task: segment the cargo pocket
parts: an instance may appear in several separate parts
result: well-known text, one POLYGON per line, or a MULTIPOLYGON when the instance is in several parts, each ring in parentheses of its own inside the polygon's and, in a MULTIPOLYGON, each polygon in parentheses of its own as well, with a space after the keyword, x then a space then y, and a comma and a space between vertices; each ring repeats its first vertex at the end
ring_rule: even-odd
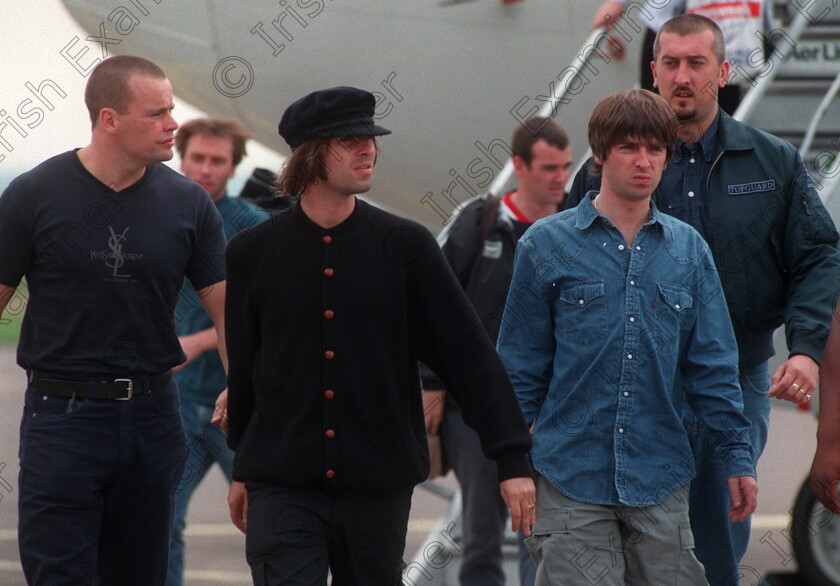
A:
POLYGON ((689 523, 680 523, 679 528, 680 548, 678 569, 675 578, 674 584, 683 584, 704 585, 709 586, 705 578, 705 571, 704 567, 697 559, 694 552, 695 544, 692 530, 689 523))
POLYGON ((542 562, 547 565, 558 563, 557 556, 550 555, 549 541, 552 536, 569 534, 569 526, 571 509, 558 508, 537 515, 532 536, 524 540, 526 546, 534 563, 538 565, 542 562))
POLYGON ((695 548, 695 544, 694 540, 693 533, 689 524, 679 524, 679 530, 681 546, 682 550, 692 550, 695 548))

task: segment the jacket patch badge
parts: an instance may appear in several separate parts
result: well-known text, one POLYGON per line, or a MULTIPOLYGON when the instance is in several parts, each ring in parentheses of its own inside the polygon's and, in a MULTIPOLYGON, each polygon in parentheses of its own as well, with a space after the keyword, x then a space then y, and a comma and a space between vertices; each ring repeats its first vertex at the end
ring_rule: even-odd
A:
POLYGON ((484 246, 482 253, 483 257, 491 259, 497 259, 501 258, 502 253, 503 245, 501 241, 485 241, 484 246))
POLYGON ((776 190, 776 183, 773 179, 769 180, 747 183, 727 186, 728 194, 732 196, 743 195, 776 190))

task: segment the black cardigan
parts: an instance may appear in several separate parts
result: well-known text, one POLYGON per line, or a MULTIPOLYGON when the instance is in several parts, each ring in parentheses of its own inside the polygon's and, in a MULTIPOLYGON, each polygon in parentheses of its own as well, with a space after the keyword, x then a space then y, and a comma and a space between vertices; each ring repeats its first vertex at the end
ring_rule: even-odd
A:
POLYGON ((495 349, 430 233, 423 227, 357 200, 353 214, 338 226, 327 230, 313 223, 297 205, 234 237, 227 249, 226 335, 229 358, 229 446, 236 451, 234 477, 238 480, 264 482, 280 486, 340 493, 404 490, 427 478, 429 465, 417 364, 421 359, 436 372, 461 407, 465 421, 478 431, 484 452, 498 463, 499 480, 531 475, 526 456, 531 440, 507 375, 495 349))

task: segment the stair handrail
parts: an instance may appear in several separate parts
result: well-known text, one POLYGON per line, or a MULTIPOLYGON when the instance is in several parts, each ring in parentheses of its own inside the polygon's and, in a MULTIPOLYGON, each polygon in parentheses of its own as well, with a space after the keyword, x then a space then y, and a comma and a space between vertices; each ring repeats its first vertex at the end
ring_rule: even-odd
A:
POLYGON ((817 130, 817 126, 823 117, 827 109, 840 90, 840 70, 834 79, 813 115, 810 121, 801 145, 799 149, 800 156, 804 159, 806 154, 810 148, 817 130))
MULTIPOLYGON (((804 12, 799 12, 784 32, 794 43, 780 46, 774 46, 769 58, 779 55, 777 61, 768 73, 761 77, 752 88, 748 90, 733 116, 736 120, 743 121, 747 120, 759 102, 765 95, 770 85, 775 79, 779 73, 781 64, 786 60, 802 33, 809 23, 809 18, 804 12)), ((769 32, 771 36, 776 29, 769 32)))
MULTIPOLYGON (((575 58, 570 66, 573 72, 571 78, 580 75, 582 71, 591 61, 592 55, 600 51, 603 53, 603 49, 598 48, 598 44, 606 34, 607 28, 602 26, 593 30, 584 42, 576 56, 584 55, 583 59, 575 58)), ((569 92, 568 84, 559 84, 562 89, 559 95, 553 95, 539 110, 536 115, 543 117, 555 117, 562 104, 565 96, 569 92)), ((513 172, 513 158, 509 158, 488 189, 489 193, 497 195, 501 194, 510 179, 513 172)), ((564 71, 570 70, 567 67, 564 71)))

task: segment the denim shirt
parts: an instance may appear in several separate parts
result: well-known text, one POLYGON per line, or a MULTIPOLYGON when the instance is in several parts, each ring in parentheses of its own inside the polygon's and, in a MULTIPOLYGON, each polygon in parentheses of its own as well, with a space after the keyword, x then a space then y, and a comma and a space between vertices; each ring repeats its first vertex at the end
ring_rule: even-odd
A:
POLYGON ((708 194, 708 181, 714 158, 720 153, 717 140, 720 115, 719 111, 713 122, 700 140, 689 144, 679 139, 672 156, 662 175, 658 188, 658 203, 664 212, 687 223, 699 231, 705 240, 712 246, 708 194))
POLYGON ((520 240, 516 251, 513 277, 497 346, 513 383, 526 422, 534 422, 532 460, 534 468, 570 499, 605 505, 649 506, 661 502, 675 489, 688 483, 695 474, 694 460, 682 419, 685 402, 706 422, 716 440, 709 446, 726 465, 727 476, 755 476, 738 378, 736 344, 722 290, 708 246, 693 228, 651 207, 650 219, 639 231, 629 247, 617 229, 593 208, 591 191, 578 207, 536 222, 520 240))

